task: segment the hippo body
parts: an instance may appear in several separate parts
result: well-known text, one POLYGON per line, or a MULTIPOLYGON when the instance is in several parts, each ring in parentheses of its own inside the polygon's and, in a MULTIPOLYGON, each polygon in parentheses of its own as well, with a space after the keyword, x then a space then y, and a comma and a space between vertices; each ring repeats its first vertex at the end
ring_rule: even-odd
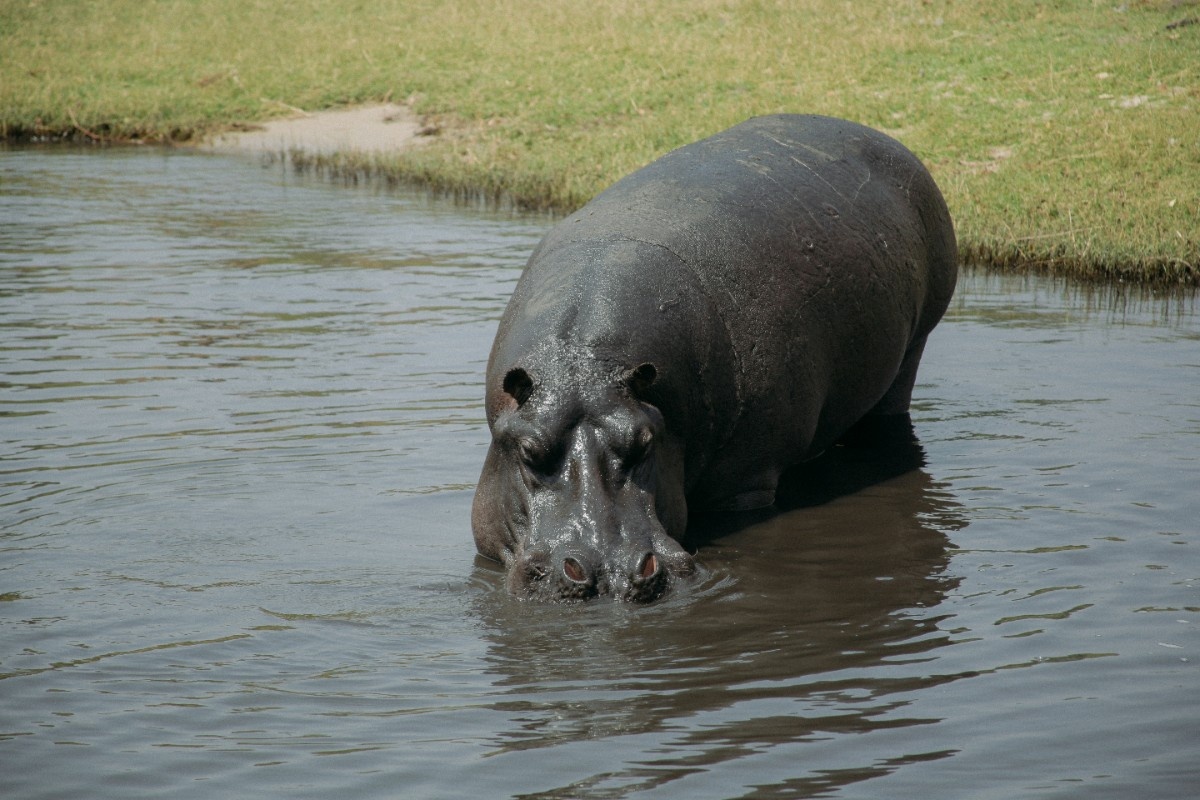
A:
POLYGON ((822 452, 866 416, 906 414, 924 342, 948 305, 956 280, 956 244, 948 210, 932 178, 915 156, 893 139, 855 123, 818 116, 781 115, 754 119, 675 151, 621 180, 551 230, 533 252, 501 320, 487 368, 485 402, 492 437, 471 512, 478 552, 506 564, 508 588, 519 594, 560 600, 609 595, 632 600, 652 600, 694 565, 681 545, 690 511, 702 508, 745 509, 771 505, 781 472, 822 452))

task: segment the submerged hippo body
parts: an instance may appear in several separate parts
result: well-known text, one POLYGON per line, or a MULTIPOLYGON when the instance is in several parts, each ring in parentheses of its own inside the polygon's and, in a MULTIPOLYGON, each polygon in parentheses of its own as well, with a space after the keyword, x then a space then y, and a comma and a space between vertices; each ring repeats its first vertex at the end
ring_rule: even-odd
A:
POLYGON ((607 594, 634 600, 651 600, 694 566, 681 544, 690 508, 755 508, 771 504, 783 470, 818 454, 866 415, 907 413, 922 347, 949 302, 956 280, 956 244, 946 205, 925 167, 897 141, 863 126, 825 117, 784 115, 758 118, 672 152, 615 184, 549 232, 531 256, 500 323, 486 372, 486 413, 493 437, 474 500, 472 523, 479 553, 505 563, 509 589, 519 594, 566 600, 607 594))

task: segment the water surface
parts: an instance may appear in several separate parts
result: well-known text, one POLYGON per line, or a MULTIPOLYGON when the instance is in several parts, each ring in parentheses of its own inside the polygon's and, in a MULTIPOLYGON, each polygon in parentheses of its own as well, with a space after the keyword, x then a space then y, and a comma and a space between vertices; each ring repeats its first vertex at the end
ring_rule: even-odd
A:
POLYGON ((0 795, 17 798, 175 796, 729 798, 1191 797, 1200 778, 1200 503, 1200 319, 1194 301, 1089 293, 1040 281, 968 276, 927 350, 912 412, 919 448, 897 454, 843 447, 803 477, 807 500, 776 517, 738 519, 698 551, 703 574, 694 586, 650 607, 530 605, 504 595, 496 568, 473 556, 467 512, 487 439, 481 408, 481 374, 500 309, 547 219, 455 208, 420 195, 332 185, 230 158, 148 150, 88 152, 0 151, 0 795))

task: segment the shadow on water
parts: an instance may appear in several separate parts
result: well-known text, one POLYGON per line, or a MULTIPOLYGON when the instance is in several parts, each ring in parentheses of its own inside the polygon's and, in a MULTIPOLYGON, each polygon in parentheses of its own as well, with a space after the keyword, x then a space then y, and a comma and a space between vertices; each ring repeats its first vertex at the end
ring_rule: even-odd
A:
MULTIPOLYGON (((696 583, 647 608, 604 602, 565 608, 520 601, 498 591, 479 598, 474 608, 490 646, 487 659, 506 700, 495 707, 507 713, 512 725, 495 736, 493 756, 617 736, 680 731, 652 755, 631 753, 622 767, 612 763, 592 780, 533 796, 603 796, 618 783, 624 790, 649 788, 785 745, 937 721, 904 716, 912 693, 962 676, 922 675, 910 665, 935 658, 932 652, 950 642, 939 617, 925 610, 939 605, 960 580, 946 574, 950 544, 947 533, 963 526, 956 501, 922 469, 923 451, 907 418, 900 423, 859 433, 784 477, 776 509, 765 513, 711 516, 696 522, 689 534, 703 571, 696 583)), ((771 788, 796 797, 886 774, 906 762, 949 756, 949 752, 917 754, 891 764, 865 763, 845 771, 825 769, 771 788)))

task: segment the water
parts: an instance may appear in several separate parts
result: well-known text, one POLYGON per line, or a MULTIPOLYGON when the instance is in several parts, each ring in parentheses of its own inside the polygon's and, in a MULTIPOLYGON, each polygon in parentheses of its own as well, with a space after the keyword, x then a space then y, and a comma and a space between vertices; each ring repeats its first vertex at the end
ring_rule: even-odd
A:
POLYGON ((530 605, 504 595, 496 568, 473 556, 467 509, 487 442, 479 383, 495 323, 520 268, 548 220, 455 208, 417 195, 332 185, 225 157, 147 150, 88 152, 0 151, 0 796, 8 798, 181 796, 864 798, 1191 798, 1200 779, 1200 321, 1195 302, 1082 292, 1044 282, 969 275, 927 350, 912 412, 925 466, 905 473, 870 451, 841 450, 807 476, 810 505, 767 519, 742 518, 698 551, 703 574, 694 586, 650 607, 530 605))

